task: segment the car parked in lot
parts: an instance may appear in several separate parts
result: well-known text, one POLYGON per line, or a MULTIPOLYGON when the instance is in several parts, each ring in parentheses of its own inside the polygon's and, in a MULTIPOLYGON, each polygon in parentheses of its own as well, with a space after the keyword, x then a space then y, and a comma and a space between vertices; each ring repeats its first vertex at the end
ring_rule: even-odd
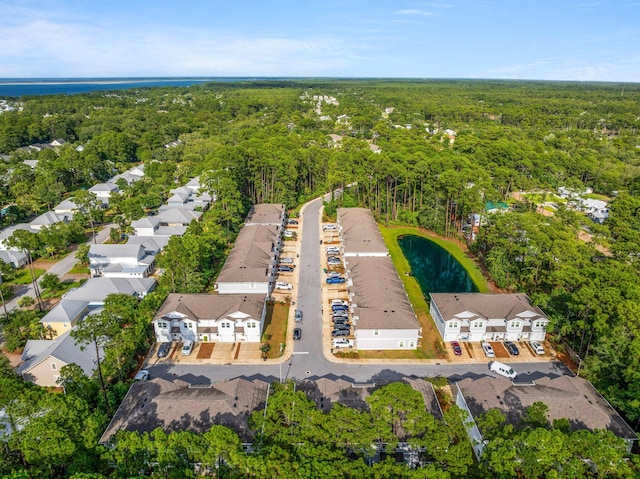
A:
POLYGON ((284 272, 289 273, 293 272, 293 268, 290 266, 284 265, 280 265, 277 267, 277 271, 281 273, 284 272))
POLYGON ((348 330, 335 330, 331 332, 332 337, 350 336, 350 331, 348 330))
POLYGON ((171 343, 169 342, 162 342, 164 343, 160 343, 157 353, 157 357, 160 358, 168 356, 169 353, 171 348, 171 343))
POLYGON ((341 264, 341 260, 338 258, 334 256, 331 256, 327 258, 327 264, 332 266, 336 266, 341 264))
POLYGON ((299 328, 295 328, 293 331, 293 339, 296 340, 300 340, 301 338, 301 329, 299 328))
POLYGON ((280 258, 279 262, 282 264, 293 264, 294 260, 293 258, 285 257, 281 258, 280 258))
POLYGON ((191 354, 193 347, 193 341, 189 340, 185 340, 182 347, 181 354, 185 356, 187 356, 191 354))
POLYGON ((343 338, 337 338, 332 340, 332 347, 335 348, 353 348, 354 344, 354 340, 343 338))
POLYGON ((338 304, 336 304, 331 306, 333 312, 340 311, 348 311, 349 308, 348 305, 338 304))
POLYGON ((331 247, 327 247, 326 251, 327 255, 338 255, 340 254, 340 250, 339 248, 334 246, 329 246, 331 247))
POLYGON ((452 344, 451 345, 455 355, 459 356, 462 355, 462 349, 459 343, 455 341, 454 341, 450 343, 452 344))
POLYGON ((491 358, 495 357, 495 353, 491 345, 487 342, 482 341, 481 346, 486 356, 491 358))
POLYGON ((350 304, 346 301, 341 299, 333 299, 332 298, 331 303, 332 306, 337 305, 342 305, 347 306, 350 304))
POLYGON ((330 277, 326 279, 326 283, 329 284, 344 284, 345 282, 345 278, 341 277, 330 277))
POLYGON ((333 328, 335 330, 340 330, 345 329, 350 330, 352 325, 344 323, 340 321, 336 321, 335 323, 334 321, 333 328))
POLYGON ((339 326, 351 327, 351 322, 350 324, 347 318, 342 318, 334 321, 334 329, 340 329, 335 327, 339 326))
POLYGON ((149 371, 144 369, 141 369, 134 377, 133 381, 135 382, 142 381, 149 379, 149 371))
POLYGON ((295 234, 293 231, 289 230, 285 230, 283 234, 285 238, 293 238, 295 234))
POLYGON ((297 220, 293 219, 288 219, 287 222, 288 225, 297 225, 300 223, 297 220))
POLYGON ((337 230, 337 225, 335 224, 326 224, 322 226, 323 231, 330 231, 337 230))
POLYGON ((293 289, 293 285, 290 283, 279 281, 277 283, 276 281, 275 289, 282 290, 291 290, 293 289))
POLYGON ((536 354, 540 355, 544 355, 545 353, 545 351, 543 347, 540 343, 533 341, 531 341, 530 344, 531 347, 536 354))
POLYGON ((328 272, 327 273, 327 277, 337 277, 341 276, 341 273, 336 271, 330 271, 328 272))
POLYGON ((505 341, 504 344, 505 348, 506 348, 510 355, 516 356, 519 355, 519 350, 517 346, 514 343, 510 341, 505 341))

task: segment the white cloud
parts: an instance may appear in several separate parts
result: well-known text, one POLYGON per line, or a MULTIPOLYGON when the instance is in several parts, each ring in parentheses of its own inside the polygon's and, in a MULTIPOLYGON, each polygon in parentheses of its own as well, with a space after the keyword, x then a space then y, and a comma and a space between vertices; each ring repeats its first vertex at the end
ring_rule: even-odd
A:
POLYGON ((398 10, 393 13, 397 15, 418 16, 426 17, 434 15, 433 14, 433 13, 428 11, 415 9, 406 9, 402 10, 398 10))

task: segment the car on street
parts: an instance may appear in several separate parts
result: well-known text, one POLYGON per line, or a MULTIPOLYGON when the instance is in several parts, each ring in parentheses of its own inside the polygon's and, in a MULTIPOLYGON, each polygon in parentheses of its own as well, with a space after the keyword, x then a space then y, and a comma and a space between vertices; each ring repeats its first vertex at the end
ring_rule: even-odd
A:
POLYGON ((350 331, 346 330, 335 330, 331 332, 332 337, 350 336, 350 331))
POLYGON ((486 356, 491 358, 495 357, 495 354, 493 349, 491 345, 487 342, 482 341, 481 346, 486 356))
POLYGON ((189 340, 185 340, 182 347, 181 354, 185 356, 187 356, 191 354, 193 347, 193 341, 189 340))
POLYGON ((454 341, 450 343, 452 344, 451 345, 455 355, 459 356, 462 355, 462 349, 459 343, 455 341, 454 341))
POLYGON ((341 277, 331 277, 326 279, 326 283, 329 284, 344 284, 345 282, 345 278, 341 277))
POLYGON ((301 310, 296 310, 294 316, 295 323, 296 322, 301 322, 302 320, 303 314, 301 310))
POLYGON ((276 281, 275 289, 282 290, 291 290, 293 289, 293 285, 290 283, 279 281, 277 283, 276 281))
MULTIPOLYGON (((144 369, 141 369, 134 377, 133 381, 135 382, 142 381, 149 379, 149 371, 144 369)), ((164 343, 167 344, 169 343, 164 343)))
POLYGON ((299 340, 301 339, 301 335, 302 333, 300 328, 295 328, 293 331, 293 339, 295 340, 299 340))
POLYGON ((160 343, 157 353, 157 357, 160 358, 168 356, 169 353, 171 348, 171 343, 169 342, 162 342, 164 343, 160 343))
POLYGON ((545 351, 543 347, 540 343, 533 341, 531 341, 530 344, 531 347, 536 354, 540 355, 544 355, 545 353, 545 351))
POLYGON ((494 372, 508 378, 513 379, 517 376, 517 372, 507 365, 497 361, 492 361, 489 365, 489 369, 494 372))
POLYGON ((353 348, 354 344, 354 340, 343 338, 337 338, 332 340, 332 347, 335 348, 353 348))
POLYGON ((292 273, 293 272, 293 268, 290 266, 283 265, 279 265, 277 268, 277 271, 281 273, 284 272, 288 273, 292 273))
POLYGON ((505 341, 504 344, 505 348, 506 348, 510 355, 516 356, 519 355, 519 350, 517 346, 514 343, 510 341, 505 341))
POLYGON ((323 231, 330 231, 337 230, 337 225, 333 224, 326 224, 322 226, 323 231))

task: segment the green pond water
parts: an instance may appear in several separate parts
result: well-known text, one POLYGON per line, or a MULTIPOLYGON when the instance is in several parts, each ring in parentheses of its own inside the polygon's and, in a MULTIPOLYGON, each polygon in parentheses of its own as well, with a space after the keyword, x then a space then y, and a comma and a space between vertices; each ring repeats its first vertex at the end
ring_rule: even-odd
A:
POLYGON ((425 297, 430 293, 445 293, 478 292, 478 289, 471 279, 464 267, 445 249, 437 244, 423 237, 412 235, 406 235, 398 238, 399 245, 411 268, 411 273, 417 280, 425 297))

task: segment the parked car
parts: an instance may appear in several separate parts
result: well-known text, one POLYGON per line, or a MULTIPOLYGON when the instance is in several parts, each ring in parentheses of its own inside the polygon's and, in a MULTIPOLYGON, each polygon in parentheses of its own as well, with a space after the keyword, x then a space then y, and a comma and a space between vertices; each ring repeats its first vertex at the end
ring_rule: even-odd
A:
POLYGON ((335 348, 353 348, 354 344, 354 340, 343 338, 337 338, 332 340, 332 347, 335 348))
POLYGON ((544 355, 545 353, 545 351, 543 347, 540 343, 533 341, 531 341, 530 344, 531 348, 533 349, 536 354, 540 355, 544 355))
POLYGON ((451 344, 452 347, 455 355, 459 356, 462 355, 462 349, 459 343, 455 341, 451 342, 451 344))
POLYGON ((349 330, 351 329, 351 325, 349 324, 347 324, 337 321, 335 323, 334 321, 333 328, 335 330, 349 330))
POLYGON ((513 379, 517 376, 517 372, 513 370, 510 366, 497 361, 492 361, 489 366, 490 370, 496 373, 511 379, 513 379))
POLYGON ((491 358, 495 357, 495 354, 493 349, 491 345, 487 342, 482 342, 481 345, 484 352, 486 356, 491 358))
POLYGON ((337 225, 333 224, 326 224, 322 226, 323 231, 330 231, 337 230, 337 225))
POLYGON ((331 277, 326 279, 326 283, 329 284, 344 284, 345 282, 345 278, 341 277, 331 277))
POLYGON ((348 318, 339 318, 335 320, 334 319, 333 325, 334 323, 334 328, 339 325, 344 326, 351 327, 351 323, 349 323, 348 318))
POLYGON ((293 258, 283 257, 284 258, 280 258, 279 262, 282 264, 293 264, 294 260, 293 258))
POLYGON ((295 233, 293 231, 289 230, 285 230, 283 234, 285 238, 293 238, 293 237, 295 233))
POLYGON ((519 350, 518 348, 513 342, 509 341, 505 341, 504 344, 505 347, 509 353, 510 354, 515 356, 519 355, 519 350))
POLYGON ((182 355, 187 356, 191 354, 193 347, 193 341, 189 340, 184 340, 183 345, 181 352, 182 355))
POLYGON ((327 255, 339 255, 340 253, 340 249, 337 247, 333 246, 329 246, 326 250, 327 255))
POLYGON ((331 271, 327 272, 327 277, 338 277, 342 274, 336 271, 331 271))
POLYGON ((293 331, 293 339, 296 340, 300 340, 301 338, 301 329, 299 328, 295 328, 293 331))
POLYGON ((350 331, 346 330, 335 330, 331 332, 332 337, 350 336, 350 331))
POLYGON ((281 272, 291 273, 293 272, 293 268, 290 266, 284 265, 280 265, 277 267, 277 271, 283 273, 281 272))
POLYGON ((348 312, 346 311, 337 311, 332 314, 332 320, 341 319, 348 319, 348 312))
POLYGON ((302 320, 303 314, 301 310, 296 310, 294 316, 295 322, 301 322, 302 320))
POLYGON ((278 281, 277 283, 276 281, 275 289, 284 290, 291 290, 293 289, 293 285, 289 283, 285 282, 278 281))
POLYGON ((300 223, 297 220, 293 219, 288 219, 287 222, 288 225, 297 225, 300 223))
MULTIPOLYGON (((342 305, 347 306, 350 304, 346 301, 341 299, 335 299, 331 300, 331 306, 338 305, 342 305)), ((339 275, 337 272, 336 274, 339 276, 339 275)))
POLYGON ((348 311, 349 308, 348 305, 336 304, 334 305, 332 305, 332 310, 333 312, 342 311, 348 311))
POLYGON ((157 357, 160 358, 168 356, 169 353, 171 348, 171 343, 169 342, 162 342, 164 343, 160 343, 157 353, 157 357))
MULTIPOLYGON (((144 369, 142 369, 135 375, 133 380, 134 382, 143 381, 149 379, 149 371, 144 369)), ((165 343, 163 344, 167 344, 169 343, 165 343)))

